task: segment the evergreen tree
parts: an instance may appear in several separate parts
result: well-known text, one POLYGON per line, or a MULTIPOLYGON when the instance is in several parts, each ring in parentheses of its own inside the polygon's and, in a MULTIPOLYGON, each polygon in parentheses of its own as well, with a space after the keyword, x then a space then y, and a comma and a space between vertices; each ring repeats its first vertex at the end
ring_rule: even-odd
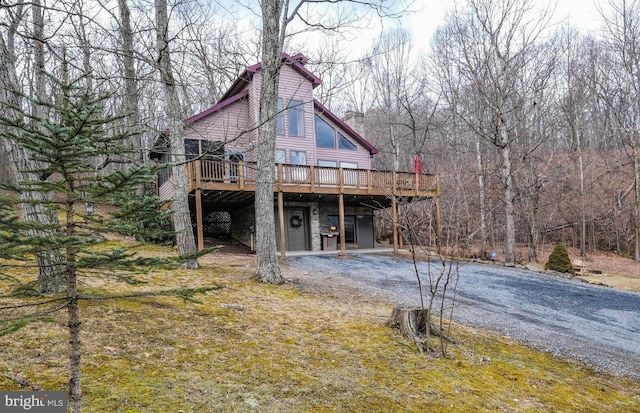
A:
POLYGON ((552 251, 544 267, 545 270, 552 270, 557 271, 563 273, 570 273, 574 274, 575 272, 570 260, 567 250, 563 244, 557 244, 552 251))
MULTIPOLYGON (((121 116, 107 113, 104 104, 106 96, 98 96, 82 86, 84 79, 79 78, 71 82, 51 80, 53 89, 57 91, 57 98, 49 102, 30 99, 32 104, 46 106, 49 118, 39 118, 16 107, 0 116, 0 133, 2 137, 30 150, 38 169, 32 171, 39 179, 18 182, 12 186, 4 186, 0 192, 0 255, 5 273, 1 278, 17 284, 14 291, 38 295, 32 284, 19 282, 17 278, 9 276, 6 270, 9 266, 26 268, 33 267, 33 256, 44 251, 59 251, 65 259, 60 268, 66 287, 65 295, 42 298, 37 304, 37 311, 17 317, 0 317, 4 321, 0 333, 14 330, 36 314, 40 315, 63 309, 67 309, 69 336, 69 405, 72 412, 81 411, 80 362, 81 353, 79 300, 83 298, 78 281, 80 277, 113 275, 118 280, 134 282, 135 271, 156 267, 177 266, 177 260, 186 257, 150 258, 141 257, 123 247, 109 249, 100 245, 107 234, 120 234, 145 239, 167 239, 171 234, 162 223, 167 219, 166 212, 160 212, 158 197, 140 197, 134 195, 137 188, 154 182, 156 171, 147 165, 138 163, 135 154, 125 143, 131 138, 128 132, 119 132, 114 125, 121 116), (50 193, 45 209, 54 211, 61 217, 60 224, 44 224, 24 219, 18 212, 22 202, 44 202, 21 199, 20 193, 25 191, 50 193), (108 168, 111 162, 126 160, 129 155, 132 162, 127 171, 108 168), (19 114, 12 117, 6 113, 19 114)), ((183 297, 191 295, 194 291, 180 290, 173 293, 183 297)))

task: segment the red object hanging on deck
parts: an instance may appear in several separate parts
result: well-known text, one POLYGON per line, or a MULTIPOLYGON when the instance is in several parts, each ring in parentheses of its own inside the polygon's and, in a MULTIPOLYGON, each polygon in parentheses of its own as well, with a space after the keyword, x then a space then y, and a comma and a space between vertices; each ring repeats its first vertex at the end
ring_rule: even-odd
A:
POLYGON ((423 173, 423 169, 422 169, 420 156, 419 154, 415 154, 414 157, 414 172, 417 173, 423 173))

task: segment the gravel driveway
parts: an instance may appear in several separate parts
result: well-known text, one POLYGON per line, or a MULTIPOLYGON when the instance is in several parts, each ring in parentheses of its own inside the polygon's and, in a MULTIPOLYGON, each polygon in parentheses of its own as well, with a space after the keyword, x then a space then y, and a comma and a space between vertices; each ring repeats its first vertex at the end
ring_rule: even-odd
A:
MULTIPOLYGON (((597 370, 640 379, 640 294, 621 291, 521 269, 462 262, 459 266, 459 278, 454 320, 469 326, 490 329, 536 348, 550 352, 558 356, 577 360, 597 370)), ((373 254, 351 254, 347 260, 332 255, 287 257, 286 266, 305 276, 307 282, 328 283, 335 287, 351 287, 386 300, 396 305, 419 305, 419 292, 411 260, 373 254)), ((419 269, 425 281, 427 273, 427 263, 422 262, 419 269)))

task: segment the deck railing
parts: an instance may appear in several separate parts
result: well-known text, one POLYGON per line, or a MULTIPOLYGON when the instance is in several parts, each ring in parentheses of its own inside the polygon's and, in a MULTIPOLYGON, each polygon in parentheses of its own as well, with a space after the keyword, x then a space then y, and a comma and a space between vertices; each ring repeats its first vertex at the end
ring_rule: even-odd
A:
MULTIPOLYGON (((303 192, 359 192, 373 194, 388 194, 428 196, 434 196, 438 194, 438 179, 436 175, 421 174, 405 172, 384 171, 303 165, 278 164, 274 165, 275 177, 274 185, 281 190, 292 192, 298 191, 303 192)), ((196 188, 204 189, 251 190, 255 188, 257 172, 257 166, 255 162, 233 162, 225 160, 196 160, 187 164, 187 173, 190 191, 196 188)))

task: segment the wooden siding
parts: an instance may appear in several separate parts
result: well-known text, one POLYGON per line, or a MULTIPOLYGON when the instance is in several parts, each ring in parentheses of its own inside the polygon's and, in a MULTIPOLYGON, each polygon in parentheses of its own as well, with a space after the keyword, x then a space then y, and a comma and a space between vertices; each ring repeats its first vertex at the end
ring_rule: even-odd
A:
MULTIPOLYGON (((290 151, 304 151, 307 155, 307 165, 317 165, 318 160, 329 160, 339 162, 343 161, 356 162, 359 169, 370 169, 371 163, 369 151, 358 143, 350 140, 356 147, 356 151, 334 148, 316 148, 315 129, 315 107, 313 103, 313 91, 311 82, 289 66, 285 65, 281 68, 279 84, 279 97, 283 99, 283 106, 287 103, 289 99, 295 99, 304 102, 304 137, 297 136, 277 135, 276 148, 286 150, 286 162, 291 162, 290 151)), ((261 73, 257 72, 253 78, 250 96, 250 109, 249 113, 253 113, 258 121, 259 111, 256 97, 259 97, 261 81, 261 73)), ((320 114, 320 116, 338 132, 348 138, 348 134, 336 124, 320 114)), ((285 112, 285 125, 287 121, 285 112)), ((284 131, 288 131, 287 126, 284 131)))
POLYGON ((252 141, 257 136, 249 121, 248 114, 248 101, 244 99, 230 105, 219 112, 215 112, 204 118, 186 127, 184 137, 186 139, 200 139, 212 141, 219 141, 226 142, 226 149, 233 149, 250 147, 252 141))
POLYGON ((172 180, 168 180, 162 184, 158 189, 158 195, 159 199, 163 201, 167 201, 173 198, 174 192, 173 182, 172 180))

